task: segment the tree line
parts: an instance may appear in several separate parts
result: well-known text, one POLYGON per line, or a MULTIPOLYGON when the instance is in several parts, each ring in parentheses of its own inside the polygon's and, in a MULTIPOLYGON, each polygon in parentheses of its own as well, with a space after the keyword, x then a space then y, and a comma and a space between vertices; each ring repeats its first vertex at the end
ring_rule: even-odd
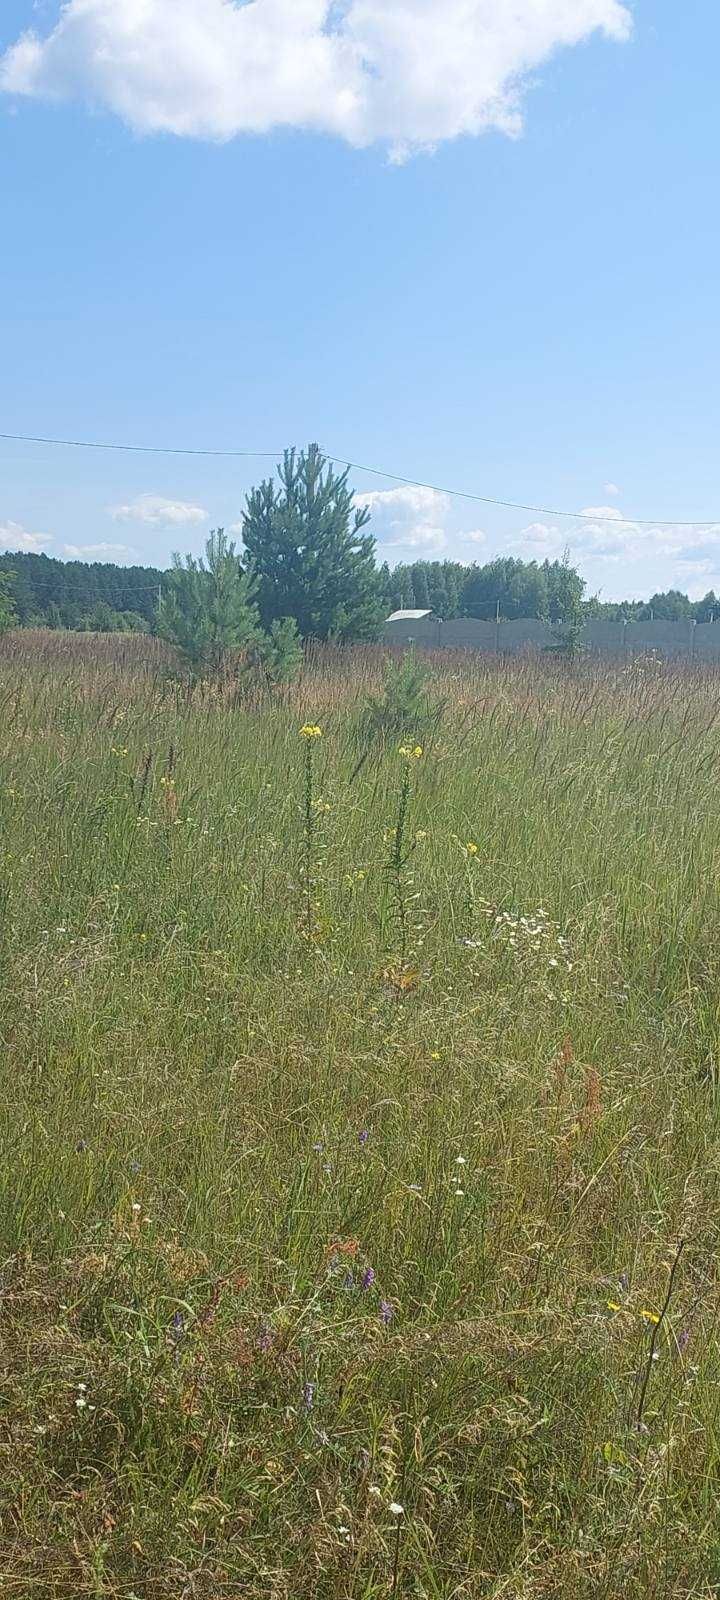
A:
POLYGON ((698 622, 720 621, 720 599, 712 589, 700 600, 692 602, 686 594, 674 589, 653 594, 647 601, 606 602, 585 595, 586 582, 566 560, 540 563, 502 556, 482 566, 446 561, 419 561, 383 569, 386 588, 392 609, 430 609, 444 620, 463 618, 514 620, 527 617, 562 623, 579 611, 583 620, 599 617, 609 621, 694 620, 698 622))
POLYGON ((63 561, 33 551, 0 554, 0 576, 6 580, 3 586, 11 597, 17 623, 22 627, 40 627, 56 629, 110 631, 148 631, 152 630, 164 572, 153 568, 141 566, 124 567, 104 562, 63 561))
POLYGON ((270 663, 308 637, 366 642, 380 638, 385 618, 396 609, 430 609, 441 618, 538 618, 566 629, 579 628, 589 616, 631 621, 656 619, 710 621, 720 616, 720 602, 712 590, 698 603, 676 589, 653 595, 648 601, 606 602, 585 595, 585 582, 568 559, 538 562, 503 556, 482 565, 443 560, 377 566, 368 508, 356 506, 346 471, 338 474, 315 444, 304 451, 287 450, 275 476, 251 491, 246 500, 239 551, 218 529, 211 536, 203 559, 175 555, 171 569, 59 560, 43 554, 23 552, 0 554, 0 625, 105 631, 154 631, 172 639, 194 664, 228 643, 248 648, 270 663))

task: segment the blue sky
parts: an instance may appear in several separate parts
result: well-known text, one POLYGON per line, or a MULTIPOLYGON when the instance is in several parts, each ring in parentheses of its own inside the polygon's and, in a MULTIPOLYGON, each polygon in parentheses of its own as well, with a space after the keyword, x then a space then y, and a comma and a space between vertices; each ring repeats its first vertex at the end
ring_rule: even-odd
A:
MULTIPOLYGON (((428 557, 486 560, 497 553, 555 557, 567 542, 591 589, 609 598, 677 585, 697 595, 720 585, 718 138, 716 65, 720 50, 720 8, 706 0, 689 9, 662 0, 346 0, 256 0, 239 8, 225 0, 4 0, 0 22, 0 331, 3 375, 0 432, 272 452, 317 438, 328 451, 420 480, 544 506, 601 512, 583 522, 488 507, 353 474, 359 492, 371 492, 380 554, 393 562, 428 557), (663 519, 676 525, 639 527, 632 518, 663 519)), ((95 453, 0 442, 0 544, 163 564, 173 549, 199 549, 210 525, 238 523, 246 491, 273 463, 95 453)))

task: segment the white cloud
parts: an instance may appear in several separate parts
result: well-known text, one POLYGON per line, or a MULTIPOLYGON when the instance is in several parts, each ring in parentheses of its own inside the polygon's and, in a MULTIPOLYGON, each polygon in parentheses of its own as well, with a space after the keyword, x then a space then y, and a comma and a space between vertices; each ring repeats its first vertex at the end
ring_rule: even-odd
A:
POLYGON ((447 544, 447 539, 444 528, 418 525, 406 534, 393 541, 386 541, 386 548, 406 550, 413 553, 420 559, 438 556, 446 550, 447 544))
POLYGON ((112 560, 116 557, 130 555, 134 553, 127 545, 104 542, 94 544, 81 546, 70 544, 63 544, 63 554, 69 558, 76 559, 96 558, 112 560))
POLYGON ((388 490, 379 490, 356 494, 354 498, 359 505, 369 507, 374 514, 379 512, 401 522, 410 514, 424 518, 435 513, 439 508, 446 509, 450 498, 437 490, 419 485, 409 484, 388 490))
POLYGON ((448 547, 467 544, 479 546, 486 543, 486 533, 480 529, 448 533, 447 524, 452 515, 452 497, 441 491, 419 485, 403 485, 398 488, 355 495, 356 504, 370 508, 372 515, 371 531, 381 547, 380 558, 386 549, 394 560, 435 558, 448 553, 448 547))
POLYGON ((621 491, 618 485, 613 482, 606 482, 603 487, 606 494, 613 497, 620 495, 621 491))
POLYGON ((583 508, 580 514, 582 518, 589 519, 597 519, 601 522, 622 522, 625 520, 621 511, 616 507, 604 505, 605 506, 591 507, 583 508))
POLYGON ((0 522, 0 545, 4 546, 13 551, 39 552, 52 542, 52 536, 28 531, 22 525, 12 521, 0 522))
POLYGON ((79 100, 113 111, 135 130, 219 140, 284 126, 311 129, 339 136, 358 147, 382 140, 397 158, 462 134, 479 135, 491 128, 513 136, 521 130, 523 93, 531 75, 559 49, 577 45, 597 32, 619 42, 631 36, 631 13, 625 0, 352 0, 76 0, 66 0, 55 28, 44 37, 28 30, 0 59, 0 87, 9 93, 59 100, 79 100))
POLYGON ((208 521, 208 513, 202 508, 194 504, 166 499, 160 496, 146 494, 140 496, 133 502, 110 509, 110 514, 115 521, 124 522, 138 522, 154 526, 176 526, 202 523, 208 521))
POLYGON ((447 541, 444 524, 450 507, 449 497, 436 490, 413 485, 408 485, 385 491, 373 491, 355 496, 356 504, 370 508, 372 515, 371 531, 383 548, 394 553, 401 552, 395 559, 401 559, 403 551, 421 558, 440 554, 446 549, 447 541))
POLYGON ((659 526, 638 523, 624 517, 620 509, 606 506, 586 509, 582 515, 589 520, 569 522, 564 526, 538 522, 530 524, 508 543, 510 548, 527 559, 560 559, 567 548, 571 561, 590 574, 594 583, 614 568, 613 590, 623 590, 622 569, 635 564, 648 572, 646 588, 684 587, 692 578, 711 577, 720 580, 720 524, 692 527, 682 523, 659 526))

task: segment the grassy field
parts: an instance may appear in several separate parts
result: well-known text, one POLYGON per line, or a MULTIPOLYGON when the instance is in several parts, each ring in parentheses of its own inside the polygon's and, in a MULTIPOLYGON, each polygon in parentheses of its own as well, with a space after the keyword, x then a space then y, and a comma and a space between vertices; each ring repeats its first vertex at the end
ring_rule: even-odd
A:
POLYGON ((0 935, 2 1030, 0 1237, 0 1596, 166 1600, 494 1597, 515 1600, 716 1596, 720 1582, 720 1364, 718 1347, 720 1183, 720 675, 646 662, 622 667, 450 657, 434 663, 439 712, 401 755, 396 735, 363 754, 362 704, 381 676, 376 652, 317 653, 299 684, 273 698, 225 685, 191 691, 173 681, 164 649, 152 641, 11 635, 0 646, 0 935))

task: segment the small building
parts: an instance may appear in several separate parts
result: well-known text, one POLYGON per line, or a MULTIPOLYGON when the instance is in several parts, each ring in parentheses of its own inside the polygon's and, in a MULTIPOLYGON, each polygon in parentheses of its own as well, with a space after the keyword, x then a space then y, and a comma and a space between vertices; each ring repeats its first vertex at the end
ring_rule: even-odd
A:
POLYGON ((399 609, 391 614, 386 621, 384 631, 384 643, 404 645, 415 643, 431 646, 437 644, 439 631, 438 622, 431 609, 399 609))
POLYGON ((429 609, 401 609, 392 613, 386 620, 387 624, 410 622, 417 621, 431 617, 433 612, 429 609))

